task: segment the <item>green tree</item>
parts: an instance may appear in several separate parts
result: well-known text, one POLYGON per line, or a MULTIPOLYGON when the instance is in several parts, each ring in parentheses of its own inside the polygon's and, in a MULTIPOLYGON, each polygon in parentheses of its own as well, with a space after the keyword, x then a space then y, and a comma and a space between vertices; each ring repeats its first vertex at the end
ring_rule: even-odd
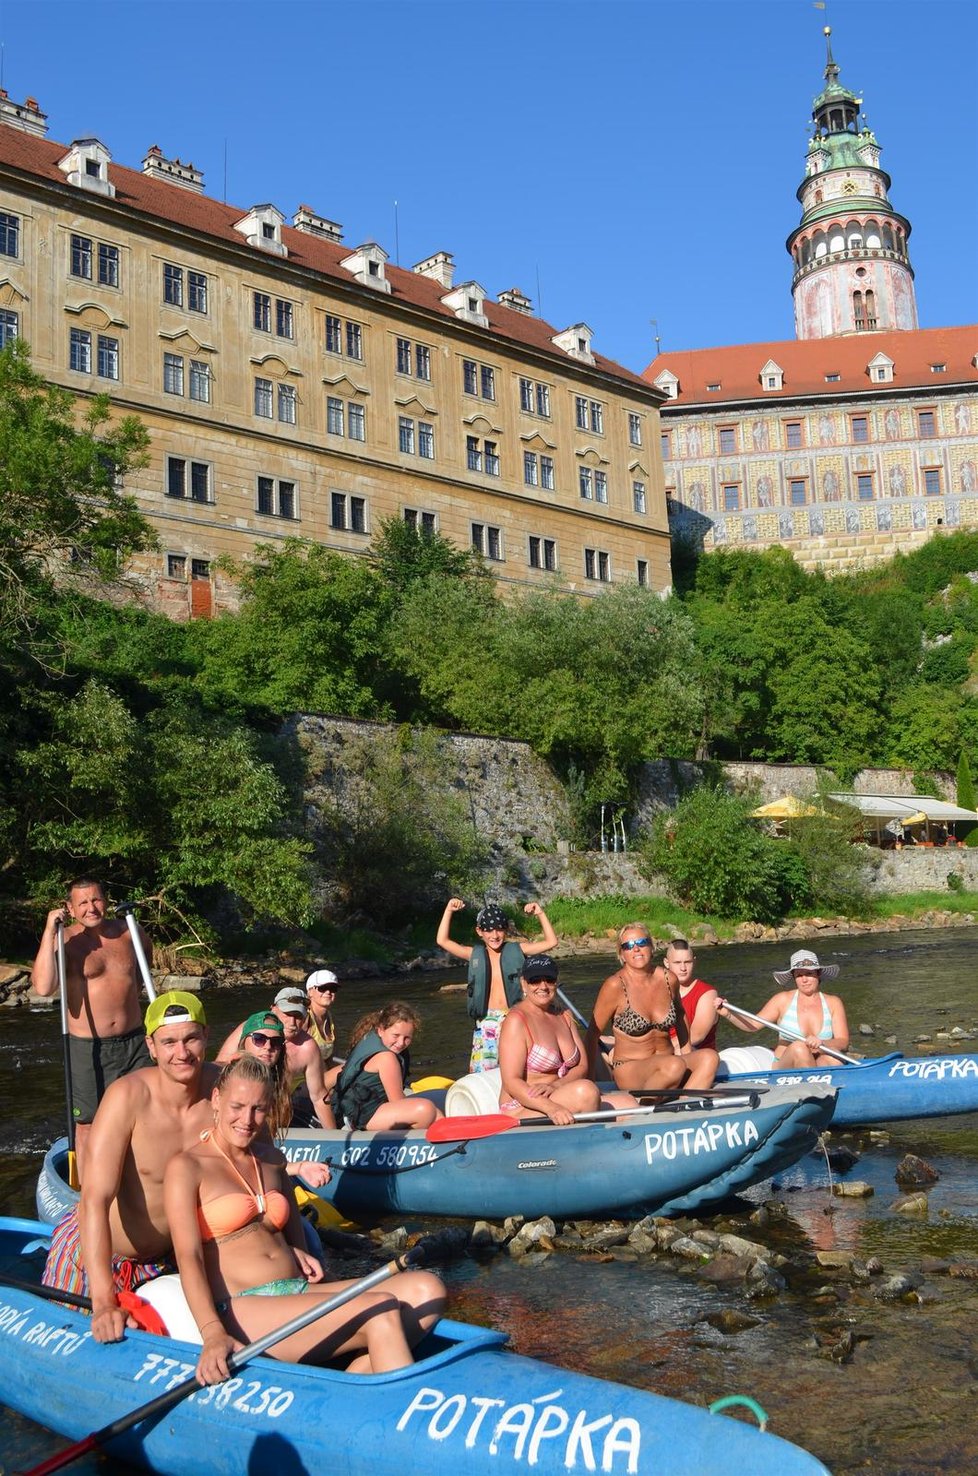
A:
MULTIPOLYGON (((956 780, 956 801, 958 806, 972 811, 976 811, 976 792, 967 751, 962 747, 959 757, 956 780)), ((967 826, 963 824, 956 827, 957 833, 969 847, 978 845, 978 823, 967 826)))
POLYGON ((392 517, 381 522, 379 530, 371 545, 370 555, 384 583, 400 596, 414 584, 434 574, 464 578, 492 580, 480 555, 473 549, 461 549, 436 531, 427 531, 398 517, 392 517))
POLYGON ((75 396, 44 381, 32 368, 26 344, 14 342, 0 351, 0 614, 4 645, 27 635, 32 626, 38 591, 56 575, 68 578, 75 563, 105 579, 116 578, 128 554, 154 545, 155 538, 133 499, 121 489, 126 473, 145 462, 148 435, 135 416, 114 420, 107 396, 97 396, 87 402, 79 417, 75 396))

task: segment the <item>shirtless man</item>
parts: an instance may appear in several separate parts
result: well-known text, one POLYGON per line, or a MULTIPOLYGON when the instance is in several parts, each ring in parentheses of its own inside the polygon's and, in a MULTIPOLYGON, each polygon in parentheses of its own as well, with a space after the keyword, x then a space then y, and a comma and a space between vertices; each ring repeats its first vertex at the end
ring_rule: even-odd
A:
MULTIPOLYGON (((142 981, 133 943, 125 921, 106 919, 106 900, 102 884, 90 878, 79 878, 71 883, 66 904, 50 910, 32 970, 32 987, 40 998, 57 993, 56 932, 59 921, 65 925, 65 953, 69 1058, 78 1171, 81 1182, 88 1153, 88 1137, 95 1111, 108 1085, 128 1073, 151 1064, 145 1041, 139 996, 142 981)), ((139 930, 147 957, 151 961, 153 948, 147 935, 139 930)))
POLYGON ((178 990, 159 995, 146 1011, 145 1026, 149 1054, 155 1064, 128 1074, 109 1085, 93 1121, 89 1143, 89 1164, 78 1207, 63 1218, 55 1228, 43 1278, 46 1284, 92 1297, 93 1310, 91 1332, 98 1342, 120 1341, 128 1315, 117 1303, 117 1291, 130 1290, 164 1271, 172 1271, 170 1234, 163 1206, 163 1176, 170 1157, 193 1146, 212 1121, 211 1092, 219 1070, 204 1062, 207 1034, 204 1009, 198 997, 178 990))
MULTIPOLYGON (((315 1118, 324 1129, 334 1129, 336 1124, 325 1082, 322 1058, 319 1047, 313 1037, 304 1027, 308 1012, 308 997, 305 990, 297 986, 287 986, 276 993, 270 1013, 281 1021, 285 1039, 286 1063, 293 1090, 303 1083, 315 1118)), ((217 1063, 222 1064, 232 1059, 238 1052, 243 1025, 238 1025, 229 1034, 216 1056, 217 1063)), ((304 1126, 301 1117, 302 1096, 299 1100, 300 1111, 293 1118, 294 1126, 304 1126)))
POLYGON ((696 964, 695 953, 685 938, 676 938, 667 947, 665 957, 666 965, 678 979, 680 996, 687 1019, 690 1044, 695 1049, 716 1050, 717 998, 716 990, 705 982, 693 977, 696 964))

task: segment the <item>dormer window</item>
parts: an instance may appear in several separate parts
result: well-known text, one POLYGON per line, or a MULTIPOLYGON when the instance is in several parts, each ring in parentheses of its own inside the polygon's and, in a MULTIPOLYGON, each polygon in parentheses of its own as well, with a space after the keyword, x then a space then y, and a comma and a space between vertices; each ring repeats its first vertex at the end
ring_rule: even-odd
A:
POLYGON ((941 374, 946 373, 947 369, 946 363, 930 364, 930 372, 936 374, 941 374))
POLYGON ((245 217, 234 223, 234 229, 245 237, 249 245, 272 254, 284 257, 288 254, 287 249, 282 240, 281 231, 285 218, 273 204, 264 204, 253 208, 245 217))
POLYGON ((872 383, 888 383, 893 381, 894 361, 882 352, 878 352, 868 363, 867 370, 872 383))
POLYGON ((441 302, 459 319, 483 327, 489 326, 485 310, 486 291, 477 282, 469 281, 441 297, 441 302))
POLYGON ((552 337, 552 342, 571 357, 591 365, 595 362, 591 347, 593 336, 592 330, 585 323, 579 323, 552 337))
POLYGON ((671 398, 677 398, 679 391, 679 381, 677 376, 669 370, 661 370, 654 380, 654 386, 671 398))
POLYGON ((707 392, 715 393, 720 391, 722 386, 720 382, 713 382, 706 385, 707 392))
POLYGON ((784 389, 784 370, 774 361, 770 359, 764 364, 760 372, 761 384, 765 391, 776 391, 784 389))
POLYGON ((352 275, 357 282, 381 292, 391 293, 391 286, 385 275, 385 271, 388 255, 376 242, 369 242, 359 246, 352 254, 340 261, 340 266, 352 275))
POLYGON ((115 194, 115 188, 110 182, 108 176, 108 166, 111 161, 111 156, 105 147, 97 138, 74 140, 68 152, 58 163, 59 169, 65 174, 69 183, 77 187, 112 198, 115 194))

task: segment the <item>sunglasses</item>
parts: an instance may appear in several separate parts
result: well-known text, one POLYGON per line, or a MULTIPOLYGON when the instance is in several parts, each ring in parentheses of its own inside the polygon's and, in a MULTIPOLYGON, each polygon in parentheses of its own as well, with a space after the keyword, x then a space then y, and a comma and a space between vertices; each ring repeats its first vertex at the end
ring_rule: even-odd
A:
POLYGON ((280 1047, 284 1044, 284 1040, 280 1035, 274 1034, 266 1034, 262 1032, 252 1032, 250 1039, 259 1047, 273 1046, 280 1047))
POLYGON ((637 948, 649 947, 651 943, 651 939, 647 936, 622 942, 619 946, 622 951, 631 951, 637 948))
POLYGON ((331 992, 335 993, 338 986, 329 984, 328 985, 310 986, 311 990, 316 993, 331 992))

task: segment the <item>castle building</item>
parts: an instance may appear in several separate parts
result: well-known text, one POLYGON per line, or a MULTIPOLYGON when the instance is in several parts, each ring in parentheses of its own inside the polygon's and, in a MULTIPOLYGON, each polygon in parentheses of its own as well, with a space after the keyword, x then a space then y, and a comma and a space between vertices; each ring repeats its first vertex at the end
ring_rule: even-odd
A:
POLYGON ((861 100, 841 85, 828 30, 825 86, 813 102, 813 129, 800 188, 801 220, 786 242, 792 258, 796 340, 659 354, 644 375, 668 396, 661 410, 661 442, 671 534, 702 548, 786 546, 804 566, 838 570, 885 558, 923 542, 941 528, 978 527, 978 326, 919 329, 908 245, 911 225, 889 202, 890 177, 880 168, 880 145, 859 115, 861 100))
POLYGON ((600 354, 585 322, 560 330, 536 317, 529 299, 515 287, 492 300, 478 281, 456 282, 452 256, 439 251, 409 270, 396 266, 376 241, 349 247, 338 224, 302 204, 290 221, 270 202, 243 210, 206 196, 200 171, 151 147, 139 170, 118 165, 99 138, 54 143, 36 101, 16 104, 0 91, 0 345, 17 336, 28 342, 37 371, 83 398, 104 391, 120 413, 137 413, 150 433, 150 463, 127 478, 127 486, 158 535, 159 551, 140 556, 133 569, 153 605, 177 617, 210 614, 234 602, 234 587, 214 565, 220 554, 246 560, 258 546, 300 536, 349 555, 364 554, 382 521, 393 516, 481 551, 500 582, 513 588, 553 585, 587 595, 626 581, 664 590, 670 585, 669 534, 659 447, 660 390, 600 354))

